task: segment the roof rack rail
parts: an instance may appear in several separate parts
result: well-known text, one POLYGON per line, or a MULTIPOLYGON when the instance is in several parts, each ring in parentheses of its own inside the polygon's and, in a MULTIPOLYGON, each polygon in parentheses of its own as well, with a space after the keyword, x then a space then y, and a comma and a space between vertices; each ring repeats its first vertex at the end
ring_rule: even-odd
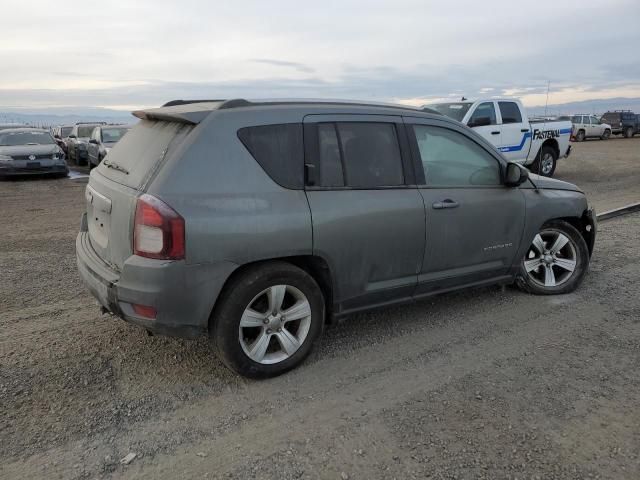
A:
POLYGON ((253 102, 250 102, 245 99, 238 98, 236 99, 232 99, 224 101, 223 102, 220 106, 219 109, 227 109, 241 107, 245 106, 249 106, 253 104, 253 102))
POLYGON ((176 99, 178 100, 173 100, 166 103, 162 105, 162 107, 166 107, 191 104, 197 103, 218 102, 225 102, 225 100, 223 99, 210 99, 190 100, 186 100, 176 99))

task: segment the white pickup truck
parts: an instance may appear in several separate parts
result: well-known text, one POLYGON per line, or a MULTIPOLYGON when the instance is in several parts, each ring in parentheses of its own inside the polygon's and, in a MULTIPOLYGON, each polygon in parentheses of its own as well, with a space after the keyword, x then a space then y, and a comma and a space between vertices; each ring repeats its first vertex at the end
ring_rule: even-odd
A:
POLYGON ((524 108, 519 100, 511 98, 493 98, 477 100, 465 100, 458 102, 423 105, 425 109, 431 109, 459 121, 472 128, 494 145, 509 160, 523 164, 535 173, 551 177, 555 171, 557 159, 569 156, 571 149, 569 142, 572 130, 571 120, 564 121, 543 119, 527 119, 524 108))

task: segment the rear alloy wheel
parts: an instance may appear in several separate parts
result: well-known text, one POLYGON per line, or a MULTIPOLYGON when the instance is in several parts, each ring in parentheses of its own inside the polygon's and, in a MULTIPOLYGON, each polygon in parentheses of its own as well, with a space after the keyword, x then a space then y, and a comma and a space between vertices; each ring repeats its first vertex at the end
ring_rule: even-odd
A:
POLYGON ((577 142, 581 142, 585 140, 586 136, 584 129, 577 132, 576 139, 577 142))
POLYGON ((266 378, 281 374, 299 365, 311 351, 322 331, 324 320, 324 300, 318 285, 305 271, 287 263, 275 263, 260 266, 250 270, 237 278, 225 290, 220 306, 215 311, 210 330, 211 340, 226 365, 242 375, 254 378, 266 378))
POLYGON ((540 232, 536 234, 521 264, 521 278, 518 283, 524 290, 537 294, 558 294, 571 292, 580 284, 588 268, 589 262, 589 255, 586 243, 578 231, 571 225, 563 221, 553 221, 543 227, 540 232))
POLYGON ((601 137, 601 140, 606 140, 610 138, 611 132, 608 128, 607 131, 606 129, 601 137))

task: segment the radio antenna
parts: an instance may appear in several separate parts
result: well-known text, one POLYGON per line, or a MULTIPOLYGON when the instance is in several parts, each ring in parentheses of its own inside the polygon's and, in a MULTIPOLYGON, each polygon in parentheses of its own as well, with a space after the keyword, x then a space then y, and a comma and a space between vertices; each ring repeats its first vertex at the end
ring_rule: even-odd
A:
POLYGON ((546 122, 547 114, 548 102, 550 86, 550 80, 548 80, 547 92, 546 96, 545 111, 545 115, 544 113, 545 119, 545 124, 546 122))

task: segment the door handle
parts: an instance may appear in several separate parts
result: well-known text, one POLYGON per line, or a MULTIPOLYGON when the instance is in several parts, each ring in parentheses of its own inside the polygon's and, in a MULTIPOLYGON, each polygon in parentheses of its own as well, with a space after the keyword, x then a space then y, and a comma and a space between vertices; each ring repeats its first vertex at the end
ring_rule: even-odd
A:
POLYGON ((433 209, 440 209, 455 208, 459 207, 459 203, 451 199, 444 199, 444 200, 437 202, 433 203, 432 206, 433 209))
POLYGON ((500 131, 492 131, 491 133, 492 135, 496 135, 500 134, 500 131))
POLYGON ((529 131, 529 129, 523 129, 525 128, 521 129, 521 132, 524 133, 529 131))

